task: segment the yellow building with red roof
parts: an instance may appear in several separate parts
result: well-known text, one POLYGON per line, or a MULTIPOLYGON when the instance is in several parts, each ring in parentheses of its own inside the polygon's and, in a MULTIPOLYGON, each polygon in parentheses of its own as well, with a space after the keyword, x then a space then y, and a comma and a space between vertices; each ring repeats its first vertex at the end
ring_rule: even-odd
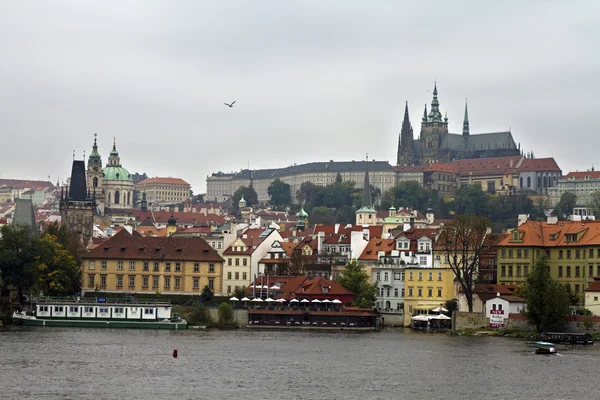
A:
POLYGON ((498 244, 498 269, 497 280, 499 284, 514 284, 521 285, 525 282, 527 274, 531 271, 532 265, 537 261, 541 254, 545 253, 550 269, 550 275, 561 282, 570 285, 571 289, 582 298, 585 289, 592 283, 594 276, 600 275, 600 221, 562 221, 548 222, 526 221, 515 229, 498 244))

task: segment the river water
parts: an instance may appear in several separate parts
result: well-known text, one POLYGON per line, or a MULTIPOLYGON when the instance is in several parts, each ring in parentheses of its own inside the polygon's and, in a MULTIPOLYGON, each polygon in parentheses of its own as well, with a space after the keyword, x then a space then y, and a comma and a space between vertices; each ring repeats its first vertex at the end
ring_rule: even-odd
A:
POLYGON ((377 333, 326 333, 266 331, 167 331, 27 327, 9 326, 0 328, 0 398, 5 399, 264 399, 599 399, 600 390, 597 380, 600 363, 600 345, 585 347, 559 346, 559 356, 534 355, 532 342, 517 339, 486 337, 453 337, 442 334, 430 334, 392 329, 377 333), (175 347, 180 355, 176 359, 171 356, 175 347))

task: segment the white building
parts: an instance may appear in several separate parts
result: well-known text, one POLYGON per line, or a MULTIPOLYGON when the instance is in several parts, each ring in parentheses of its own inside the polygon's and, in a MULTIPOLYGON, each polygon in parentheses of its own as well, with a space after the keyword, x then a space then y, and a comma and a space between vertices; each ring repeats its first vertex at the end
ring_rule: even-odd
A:
POLYGON ((485 313, 487 318, 491 318, 492 314, 499 315, 494 311, 500 312, 504 319, 507 319, 509 314, 517 314, 525 309, 525 299, 517 296, 511 295, 502 295, 498 292, 497 296, 486 301, 485 306, 485 313))

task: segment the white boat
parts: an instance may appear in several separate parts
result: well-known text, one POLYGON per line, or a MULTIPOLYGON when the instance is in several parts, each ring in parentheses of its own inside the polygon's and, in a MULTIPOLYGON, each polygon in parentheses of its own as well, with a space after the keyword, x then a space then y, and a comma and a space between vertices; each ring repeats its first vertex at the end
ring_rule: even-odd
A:
POLYGON ((172 305, 168 302, 157 300, 141 300, 94 298, 61 298, 43 297, 37 300, 35 316, 24 312, 15 312, 12 317, 16 322, 24 325, 47 326, 78 327, 136 328, 155 329, 187 329, 187 321, 172 314, 172 305))

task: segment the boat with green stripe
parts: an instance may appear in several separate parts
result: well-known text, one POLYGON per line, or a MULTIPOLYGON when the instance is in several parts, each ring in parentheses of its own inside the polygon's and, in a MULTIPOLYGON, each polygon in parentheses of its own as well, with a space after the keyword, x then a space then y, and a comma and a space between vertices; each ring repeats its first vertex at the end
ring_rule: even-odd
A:
POLYGON ((187 321, 172 314, 172 307, 170 302, 152 299, 137 300, 133 299, 87 298, 81 299, 73 297, 43 297, 38 299, 35 308, 35 313, 31 314, 24 312, 16 312, 12 315, 15 322, 30 326, 90 327, 101 328, 163 329, 170 329, 174 330, 187 329, 187 321))

